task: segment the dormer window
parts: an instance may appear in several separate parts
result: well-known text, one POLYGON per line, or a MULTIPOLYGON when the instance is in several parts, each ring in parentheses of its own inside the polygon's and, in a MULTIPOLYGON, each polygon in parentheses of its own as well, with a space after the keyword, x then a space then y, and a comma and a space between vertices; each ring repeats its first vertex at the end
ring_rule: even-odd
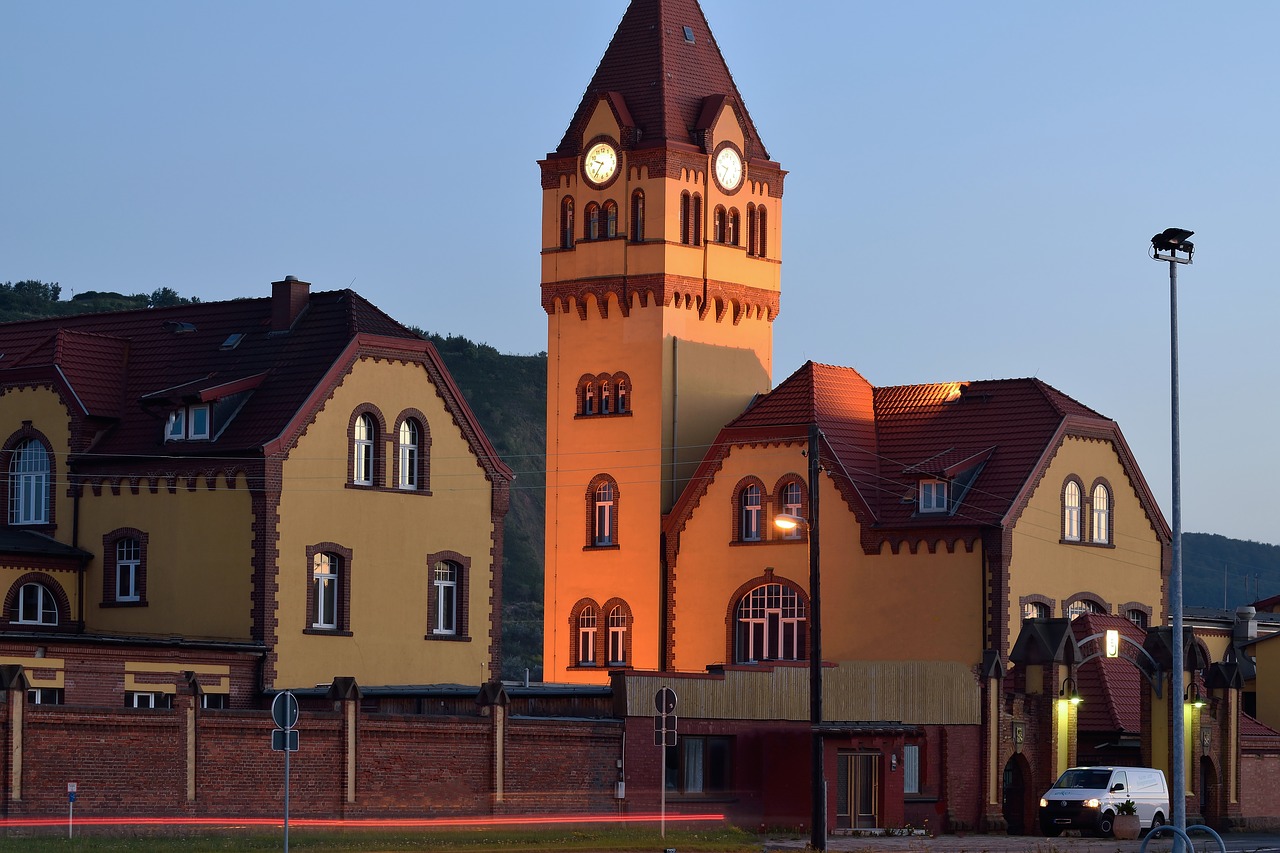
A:
POLYGON ((208 404, 200 404, 185 407, 181 407, 171 412, 166 427, 166 441, 198 440, 206 440, 210 438, 211 430, 210 408, 208 404))
POLYGON ((947 512, 948 505, 947 482, 942 480, 922 480, 919 485, 919 512, 925 513, 947 512))

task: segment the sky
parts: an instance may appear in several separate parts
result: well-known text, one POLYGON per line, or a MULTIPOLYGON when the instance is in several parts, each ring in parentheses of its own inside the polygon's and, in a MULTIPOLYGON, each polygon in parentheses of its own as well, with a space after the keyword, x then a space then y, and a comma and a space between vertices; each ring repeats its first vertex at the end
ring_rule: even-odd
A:
MULTIPOLYGON (((702 0, 703 9, 771 157, 788 170, 782 214, 782 310, 774 325, 774 384, 811 360, 856 368, 875 385, 1036 376, 1118 422, 1167 518, 1172 507, 1169 266, 1149 259, 1150 236, 1171 226, 1195 230, 1195 263, 1178 269, 1183 529, 1280 544, 1280 525, 1267 497, 1280 480, 1270 429, 1278 421, 1277 358, 1268 346, 1280 301, 1271 233, 1280 212, 1279 3, 953 2, 702 0)), ((546 319, 539 302, 540 159, 556 147, 625 9, 625 0, 514 2, 232 0, 159 3, 53 0, 0 5, 0 281, 58 281, 64 297, 89 290, 148 293, 162 286, 206 300, 268 295, 270 282, 293 274, 322 291, 351 287, 402 322, 525 355, 546 350, 546 319)))

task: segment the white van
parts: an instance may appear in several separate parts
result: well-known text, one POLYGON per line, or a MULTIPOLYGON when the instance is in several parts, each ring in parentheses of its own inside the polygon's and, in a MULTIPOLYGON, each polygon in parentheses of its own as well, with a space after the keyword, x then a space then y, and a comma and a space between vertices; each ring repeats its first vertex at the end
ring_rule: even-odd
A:
POLYGON ((1160 769, 1106 766, 1102 767, 1077 767, 1066 770, 1040 800, 1039 821, 1043 835, 1053 836, 1066 829, 1094 831, 1103 836, 1111 836, 1118 805, 1128 800, 1133 800, 1143 829, 1149 829, 1167 823, 1169 812, 1169 794, 1164 774, 1160 769))

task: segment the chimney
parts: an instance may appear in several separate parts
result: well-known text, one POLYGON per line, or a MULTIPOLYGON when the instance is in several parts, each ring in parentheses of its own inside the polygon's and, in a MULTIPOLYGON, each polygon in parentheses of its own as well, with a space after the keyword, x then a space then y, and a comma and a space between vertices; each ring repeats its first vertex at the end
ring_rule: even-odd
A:
POLYGON ((282 281, 272 282, 272 307, 271 332, 288 331, 308 304, 310 283, 299 281, 295 276, 289 275, 282 281))
POLYGON ((1233 640, 1237 641, 1248 640, 1253 640, 1257 638, 1257 632, 1256 609, 1251 606, 1241 606, 1236 609, 1233 631, 1233 640))

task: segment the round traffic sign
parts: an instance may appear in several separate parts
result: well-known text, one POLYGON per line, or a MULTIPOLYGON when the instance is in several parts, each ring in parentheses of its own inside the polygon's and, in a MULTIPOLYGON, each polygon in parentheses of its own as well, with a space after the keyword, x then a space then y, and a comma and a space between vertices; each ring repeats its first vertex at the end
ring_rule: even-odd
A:
POLYGON ((671 688, 663 686, 655 695, 655 706, 658 713, 666 715, 673 713, 676 706, 677 698, 675 692, 671 688))
POLYGON ((296 698, 290 691, 284 691, 274 697, 271 710, 273 720, 278 728, 289 730, 295 727, 299 717, 299 706, 296 698))

